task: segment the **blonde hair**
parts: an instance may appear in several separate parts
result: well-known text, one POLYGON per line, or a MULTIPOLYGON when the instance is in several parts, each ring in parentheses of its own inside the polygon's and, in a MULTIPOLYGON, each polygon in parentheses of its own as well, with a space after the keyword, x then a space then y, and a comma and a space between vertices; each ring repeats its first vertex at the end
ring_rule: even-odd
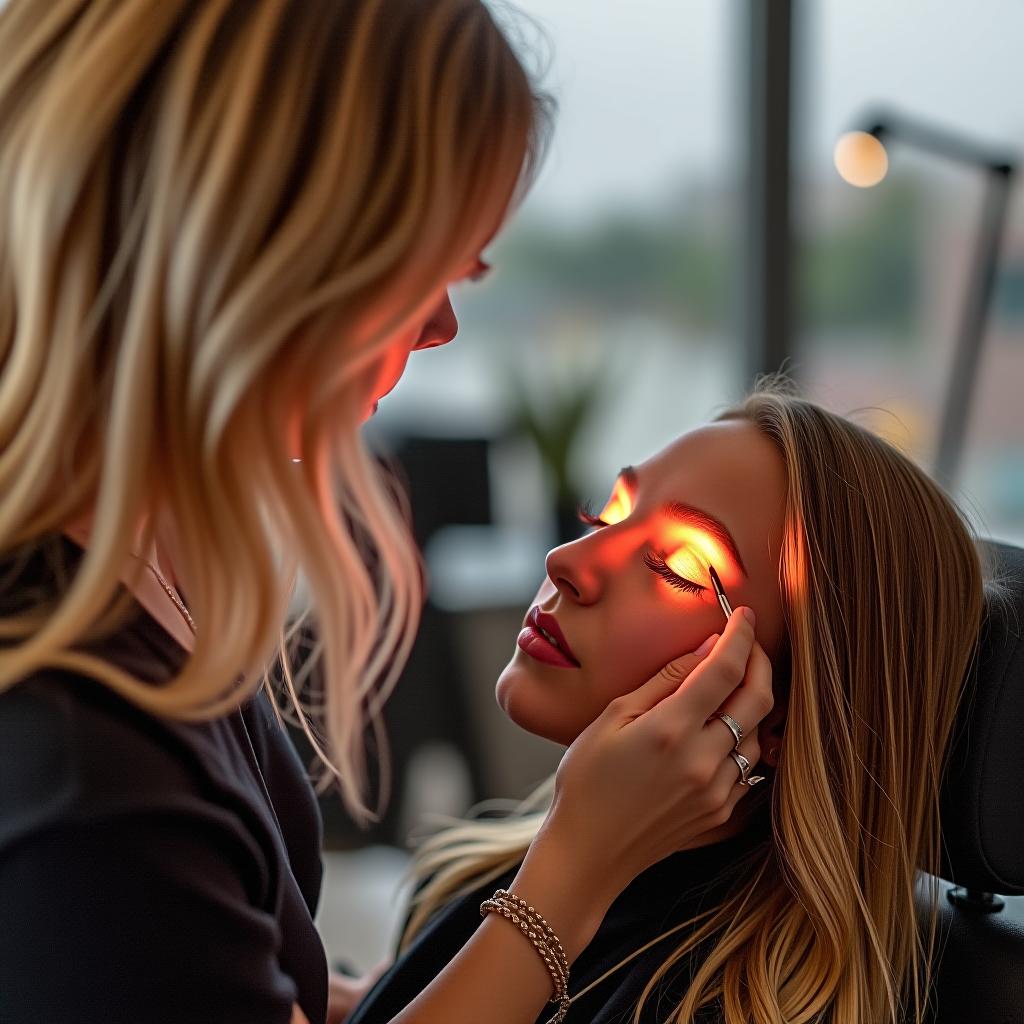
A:
MULTIPOLYGON (((718 1004, 728 1024, 768 1021, 900 1022, 912 1004, 915 1022, 923 1020, 935 942, 937 882, 931 877, 932 908, 925 942, 917 930, 914 893, 918 868, 937 875, 939 862, 939 784, 962 685, 976 648, 983 603, 982 568, 965 519, 938 486, 901 453, 873 434, 790 393, 780 382, 766 379, 752 395, 720 417, 750 420, 774 443, 787 467, 788 493, 778 579, 788 628, 788 648, 776 666, 776 691, 789 693, 785 736, 772 788, 745 799, 762 802, 770 820, 769 839, 752 847, 721 903, 686 923, 708 919, 675 949, 648 982, 634 1016, 679 958, 701 946, 691 986, 668 1020, 689 1024, 704 1005, 718 1004)), ((429 838, 417 853, 416 874, 429 880, 419 892, 401 944, 404 949, 441 903, 503 874, 521 860, 550 803, 554 781, 549 778, 509 820, 465 823, 429 838)))
POLYGON ((60 602, 0 619, 0 692, 45 666, 89 675, 154 715, 204 721, 236 709, 264 683, 277 646, 289 698, 315 750, 354 816, 368 820, 364 739, 409 652, 421 606, 421 569, 400 500, 358 433, 369 389, 387 341, 475 255, 524 193, 536 172, 552 110, 481 0, 8 0, 0 14, 0 445, 0 551, 29 551, 94 506, 95 524, 83 562, 60 602), (173 529, 198 629, 194 652, 179 675, 163 687, 144 682, 73 645, 116 628, 129 609, 129 594, 112 601, 139 524, 145 544, 173 529), (300 698, 320 654, 327 751, 300 698), (316 621, 319 644, 296 675, 289 669, 290 646, 307 618, 316 621), (309 608, 289 614, 300 569, 311 593, 309 608), (301 438, 302 463, 292 463, 287 442, 301 438))

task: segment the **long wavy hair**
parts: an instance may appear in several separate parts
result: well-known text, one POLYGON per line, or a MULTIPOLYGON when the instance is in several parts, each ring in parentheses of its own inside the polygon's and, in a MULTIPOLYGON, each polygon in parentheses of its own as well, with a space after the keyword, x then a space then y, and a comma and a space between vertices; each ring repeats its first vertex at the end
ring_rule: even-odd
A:
POLYGON ((554 106, 514 48, 513 21, 501 27, 481 0, 7 0, 0 19, 0 552, 20 552, 52 541, 62 525, 95 508, 90 544, 72 584, 59 601, 0 619, 0 692, 46 666, 89 675, 154 715, 204 721, 234 710, 268 680, 276 646, 293 715, 324 765, 320 791, 334 780, 356 818, 370 820, 365 734, 407 658, 421 606, 421 565, 392 479, 363 445, 359 428, 378 360, 390 337, 475 255, 525 193, 539 165, 554 106), (75 646, 117 628, 130 606, 130 594, 114 597, 128 556, 141 523, 144 548, 170 528, 176 537, 175 566, 198 624, 194 653, 173 681, 156 687, 75 646), (301 625, 316 626, 317 645, 296 672, 289 666, 301 625), (322 660, 322 708, 302 703, 311 670, 322 660), (302 463, 290 459, 290 439, 301 440, 302 463), (299 582, 309 596, 304 608, 295 599, 299 582))
MULTIPOLYGON (((668 1021, 689 1024, 703 1006, 716 1005, 727 1024, 921 1021, 925 1014, 936 929, 940 780, 964 678, 975 654, 983 605, 983 568, 966 520, 943 491, 903 454, 870 432, 801 398, 774 379, 719 417, 751 421, 773 442, 787 466, 788 490, 778 579, 789 637, 776 668, 776 694, 786 694, 788 709, 779 763, 769 787, 746 798, 770 820, 769 839, 752 847, 721 903, 687 922, 693 926, 648 982, 633 1018, 674 964, 697 947, 711 951, 698 963, 691 985, 668 1021), (919 868, 930 873, 932 909, 927 929, 918 930, 914 896, 919 868)), ((502 874, 521 860, 551 801, 554 779, 549 779, 506 819, 465 822, 429 837, 417 852, 413 873, 422 879, 403 938, 403 949, 443 903, 502 874)))

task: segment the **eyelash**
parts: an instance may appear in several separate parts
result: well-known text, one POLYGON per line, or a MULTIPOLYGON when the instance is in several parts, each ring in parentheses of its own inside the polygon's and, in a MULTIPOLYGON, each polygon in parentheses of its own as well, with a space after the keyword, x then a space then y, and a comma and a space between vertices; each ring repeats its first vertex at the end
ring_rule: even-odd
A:
MULTIPOLYGON (((643 555, 644 564, 652 571, 676 589, 693 594, 699 594, 706 590, 706 587, 684 578, 672 571, 663 558, 648 552, 643 555)), ((577 509, 577 515, 581 522, 587 525, 595 527, 604 527, 610 525, 593 513, 591 504, 587 502, 579 505, 577 509)))
POLYGON ((651 553, 644 553, 643 562, 654 572, 675 588, 689 593, 698 594, 706 590, 706 587, 684 578, 673 572, 662 558, 651 553))
POLYGON ((604 521, 593 512, 593 508, 590 502, 585 502, 577 505, 577 518, 584 524, 597 527, 611 525, 604 521))

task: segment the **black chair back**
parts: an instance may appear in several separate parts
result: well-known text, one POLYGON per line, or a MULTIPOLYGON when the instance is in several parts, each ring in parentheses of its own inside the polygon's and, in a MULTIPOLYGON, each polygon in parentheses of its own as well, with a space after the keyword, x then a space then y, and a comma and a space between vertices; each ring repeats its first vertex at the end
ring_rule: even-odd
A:
MULTIPOLYGON (((993 564, 995 581, 987 596, 979 656, 968 677, 948 757, 941 795, 943 853, 940 876, 938 959, 932 1020, 937 1024, 1024 1024, 1024 548, 984 541, 983 547, 993 564)), ((922 924, 930 908, 919 886, 918 913, 922 924)))

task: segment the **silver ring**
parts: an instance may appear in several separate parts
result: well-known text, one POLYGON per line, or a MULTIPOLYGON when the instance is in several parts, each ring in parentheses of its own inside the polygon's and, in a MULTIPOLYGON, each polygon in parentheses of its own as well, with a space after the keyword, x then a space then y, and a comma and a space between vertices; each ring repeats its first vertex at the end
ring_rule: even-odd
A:
POLYGON ((750 774, 751 766, 750 762, 741 754, 734 750, 728 755, 735 761, 740 770, 741 777, 737 784, 746 785, 750 774))
POLYGON ((733 734, 735 738, 734 749, 739 746, 743 736, 743 731, 740 725, 736 720, 726 713, 722 712, 718 712, 713 716, 724 722, 733 734))

